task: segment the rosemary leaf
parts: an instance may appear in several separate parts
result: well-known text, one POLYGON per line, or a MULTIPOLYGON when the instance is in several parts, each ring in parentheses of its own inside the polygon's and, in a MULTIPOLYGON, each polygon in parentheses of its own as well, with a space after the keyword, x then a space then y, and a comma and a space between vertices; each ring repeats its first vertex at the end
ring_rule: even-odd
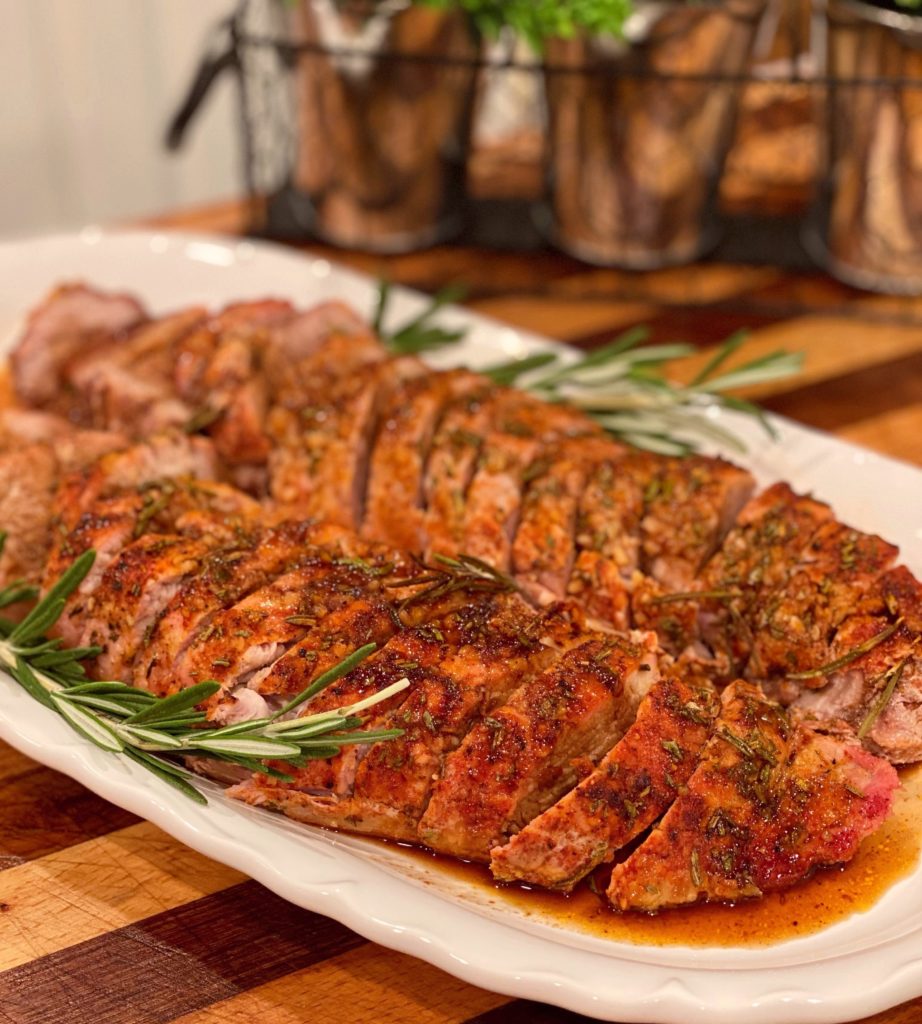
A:
POLYGON ((884 676, 885 686, 878 698, 868 712, 857 733, 859 739, 864 740, 873 728, 880 716, 889 704, 902 676, 905 666, 909 659, 909 655, 896 666, 890 669, 884 676))
POLYGON ((174 717, 179 713, 195 707, 215 694, 221 689, 220 684, 213 681, 204 681, 161 700, 140 711, 127 720, 127 724, 152 724, 162 719, 169 719, 174 717))
POLYGON ((182 741, 162 731, 144 728, 139 726, 125 726, 121 730, 121 737, 150 745, 164 751, 183 749, 182 741))
POLYGON ((299 694, 272 716, 273 721, 285 717, 298 707, 312 698, 334 682, 351 671, 377 649, 377 644, 369 643, 356 651, 336 666, 325 672, 299 694))
POLYGON ((207 799, 185 777, 189 773, 178 774, 173 770, 175 766, 161 759, 152 756, 143 751, 128 746, 124 751, 125 755, 142 766, 162 781, 181 792, 188 798, 201 805, 207 805, 207 799))
POLYGON ((112 727, 97 715, 92 714, 71 702, 57 692, 51 691, 50 698, 55 708, 69 723, 75 730, 101 749, 115 753, 122 753, 125 749, 125 745, 112 727))
POLYGON ((23 581, 14 581, 0 592, 0 608, 4 608, 17 603, 32 600, 37 597, 40 591, 38 587, 28 584, 23 581))
POLYGON ((36 674, 28 662, 18 658, 11 664, 7 663, 7 669, 13 677, 33 698, 46 707, 55 710, 49 691, 40 683, 36 674))
POLYGON ((690 387, 697 387, 704 384, 713 376, 717 369, 725 363, 741 346, 748 336, 746 331, 737 331, 720 346, 715 354, 705 365, 690 383, 690 387))
POLYGON ((220 730, 211 735, 203 730, 200 736, 191 737, 186 745, 187 749, 198 749, 261 759, 276 759, 283 760, 290 756, 297 756, 300 752, 300 746, 273 739, 237 737, 225 738, 220 735, 220 730))
POLYGON ((419 314, 403 324, 391 330, 387 330, 388 309, 392 293, 392 286, 387 282, 382 282, 379 286, 377 302, 373 317, 373 323, 375 330, 388 350, 397 355, 410 355, 438 349, 459 342, 467 333, 467 328, 447 329, 439 326, 432 321, 444 306, 462 300, 467 290, 461 286, 450 286, 439 291, 419 314))
POLYGON ((95 560, 95 551, 90 550, 80 555, 35 607, 10 634, 9 641, 16 646, 20 646, 41 635, 56 621, 63 609, 65 602, 79 586, 90 570, 95 560), (57 608, 57 615, 49 621, 49 611, 57 608), (40 629, 36 629, 36 623, 47 623, 40 629))

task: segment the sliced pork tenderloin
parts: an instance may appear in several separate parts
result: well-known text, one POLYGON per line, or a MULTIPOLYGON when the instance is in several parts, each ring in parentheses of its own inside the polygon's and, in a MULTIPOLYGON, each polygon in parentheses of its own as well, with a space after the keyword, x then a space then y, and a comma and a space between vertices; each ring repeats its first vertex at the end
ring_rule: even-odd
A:
MULTIPOLYGON (((427 623, 401 632, 333 689, 327 700, 350 702, 406 676, 411 687, 387 706, 379 706, 367 724, 370 729, 401 729, 402 737, 366 747, 349 747, 325 764, 310 765, 298 773, 295 786, 285 786, 257 777, 233 794, 252 803, 271 802, 295 818, 412 841, 445 753, 455 748, 477 716, 505 699, 527 677, 557 656, 529 632, 535 621, 533 613, 514 596, 501 596, 474 604, 467 604, 427 623)), ((318 709, 308 704, 307 714, 318 709)))
POLYGON ((123 432, 134 438, 143 439, 159 431, 184 428, 192 414, 191 408, 177 396, 173 380, 177 349, 182 340, 204 322, 208 313, 202 307, 192 307, 139 326, 122 339, 74 355, 63 370, 63 387, 56 408, 75 422, 97 429, 123 432))
POLYGON ((491 425, 483 440, 476 467, 465 494, 461 550, 505 571, 511 567, 513 541, 518 528, 528 467, 541 455, 545 446, 567 438, 604 436, 592 421, 576 410, 544 403, 524 393, 502 388, 489 401, 491 425))
POLYGON ((60 396, 63 382, 60 373, 73 355, 87 351, 97 344, 123 337, 125 332, 146 320, 147 314, 135 298, 125 294, 103 293, 77 282, 57 287, 33 310, 10 357, 13 382, 16 393, 23 403, 44 408, 60 396))
POLYGON ((777 688, 783 700, 821 718, 843 719, 853 727, 869 749, 898 765, 922 760, 922 587, 904 566, 886 573, 874 588, 881 606, 877 614, 858 614, 848 617, 837 631, 825 662, 813 672, 784 680, 777 688))
MULTIPOLYGON (((297 413, 293 432, 270 460, 271 495, 277 503, 299 517, 313 516, 358 531, 363 517, 369 458, 381 411, 391 393, 406 381, 425 372, 423 364, 414 357, 381 361, 331 382, 321 391, 318 386, 310 404, 303 406, 297 413)), ((276 425, 280 414, 273 412, 276 425)))
POLYGON ((0 453, 20 448, 24 445, 42 443, 51 448, 59 464, 61 473, 68 473, 86 466, 106 454, 129 447, 131 442, 125 435, 110 431, 97 431, 77 428, 67 419, 52 413, 31 409, 10 408, 0 410, 0 453))
MULTIPOLYGON (((41 443, 31 443, 0 455, 0 530, 6 536, 0 558, 0 589, 19 579, 35 585, 41 580, 46 559, 52 543, 52 521, 54 501, 59 475, 59 462, 51 446, 41 443)), ((9 617, 11 611, 5 610, 3 614, 9 617)))
POLYGON ((173 667, 182 657, 189 643, 218 614, 317 553, 312 540, 316 528, 310 522, 284 522, 272 528, 257 530, 211 553, 203 562, 200 572, 183 583, 146 636, 134 668, 134 686, 162 694, 174 691, 173 667))
POLYGON ((229 332, 239 334, 246 332, 257 344, 269 344, 267 331, 293 319, 297 315, 291 304, 283 300, 267 299, 232 304, 214 315, 180 341, 176 348, 173 370, 173 382, 179 397, 201 411, 208 396, 204 378, 212 359, 224 336, 229 332))
POLYGON ((512 571, 519 583, 534 601, 547 604, 564 597, 568 589, 577 554, 578 514, 581 497, 596 465, 607 464, 625 451, 619 444, 602 438, 578 438, 551 445, 527 468, 523 478, 524 490, 519 521, 512 547, 512 571))
POLYGON ((433 372, 413 377, 393 390, 380 411, 380 424, 370 459, 366 508, 361 532, 366 536, 385 541, 405 551, 423 553, 429 547, 425 525, 424 486, 426 471, 433 440, 447 408, 455 401, 480 393, 483 388, 483 379, 462 369, 443 373, 433 372))
POLYGON ((821 867, 844 863, 853 857, 861 841, 878 827, 888 815, 899 780, 892 766, 868 753, 848 727, 830 727, 787 715, 780 706, 767 700, 755 684, 736 681, 724 690, 715 729, 685 789, 650 836, 613 871, 607 894, 615 908, 650 912, 703 900, 734 901, 789 887, 821 867))
POLYGON ((899 549, 876 536, 865 534, 832 520, 820 526, 797 558, 791 573, 780 585, 770 590, 753 609, 751 616, 752 650, 745 673, 747 677, 764 680, 814 670, 834 659, 831 646, 837 628, 850 615, 861 610, 864 599, 875 604, 878 579, 895 560, 899 549))
POLYGON ((370 353, 376 358, 383 358, 386 353, 365 319, 346 303, 336 299, 318 304, 272 323, 268 349, 279 360, 273 368, 280 376, 273 382, 281 384, 283 380, 289 385, 300 383, 292 380, 292 368, 302 384, 311 382, 319 361, 325 361, 331 352, 326 347, 332 339, 342 339, 352 352, 347 363, 339 367, 343 370, 348 370, 359 352, 363 353, 361 358, 367 359, 370 353))
POLYGON ((710 733, 719 703, 714 688, 705 680, 684 679, 672 669, 641 700, 634 723, 592 772, 555 804, 524 827, 507 844, 491 850, 491 872, 498 881, 515 881, 568 891, 599 865, 611 861, 616 853, 656 821, 679 794, 697 764, 700 752, 710 733))
POLYGON ((334 561, 318 553, 297 567, 217 614, 189 640, 182 656, 173 666, 172 683, 178 690, 205 680, 214 680, 221 684, 222 690, 208 701, 207 708, 216 712, 222 705, 228 705, 218 717, 223 720, 234 713, 233 703, 242 686, 257 690, 259 680, 269 675, 272 667, 289 649, 312 632, 331 613, 380 590, 381 578, 357 566, 334 561))
POLYGON ((183 479, 206 481, 220 481, 220 474, 213 446, 205 438, 192 438, 176 431, 153 436, 148 440, 108 454, 81 470, 70 474, 62 481, 55 500, 55 515, 65 529, 71 529, 85 512, 99 499, 117 493, 142 489, 165 481, 183 479))
POLYGON ((601 460, 590 474, 581 495, 577 515, 576 541, 577 553, 568 588, 568 595, 583 605, 591 616, 622 630, 630 626, 630 594, 641 565, 641 523, 644 511, 644 497, 659 465, 659 458, 648 453, 630 452, 622 455, 614 448, 612 455, 601 460))
POLYGON ((432 441, 424 479, 424 532, 428 540, 428 556, 439 554, 451 556, 463 550, 465 505, 467 490, 476 469, 484 435, 488 431, 492 415, 491 398, 497 390, 493 384, 485 380, 480 388, 453 403, 446 409, 432 441))
MULTIPOLYGON (((127 588, 137 590, 136 599, 147 594, 147 585, 154 587, 149 593, 163 596, 153 564, 146 559, 155 556, 162 534, 180 533, 186 540, 198 542, 196 549, 202 555, 214 547, 245 543, 257 522, 258 506, 247 496, 224 485, 207 481, 168 480, 94 501, 69 533, 59 521, 54 532, 43 583, 45 588, 50 587, 76 559, 87 550, 94 549, 96 556, 90 571, 67 603, 56 625, 58 635, 75 644, 84 630, 84 619, 93 607, 92 597, 103 578, 122 553, 147 536, 152 539, 137 547, 137 554, 144 559, 141 569, 123 568, 133 577, 127 588)), ((154 559, 171 580, 167 590, 175 585, 173 562, 168 558, 154 559)), ((119 605, 120 574, 113 579, 115 606, 119 605)), ((180 561, 187 564, 185 555, 180 561)))
POLYGON ((754 639, 752 625, 753 614, 764 595, 780 585, 796 570, 798 558, 818 528, 833 517, 830 507, 807 496, 796 495, 787 484, 778 483, 747 502, 727 536, 687 590, 669 593, 651 578, 635 586, 632 596, 632 612, 636 626, 655 629, 665 649, 675 655, 685 653, 707 661, 716 678, 727 682, 742 673, 750 657, 754 639))
POLYGON ((83 626, 78 645, 100 647, 100 654, 87 662, 86 669, 91 678, 131 682, 134 658, 148 631, 183 582, 198 570, 203 559, 214 546, 214 542, 167 534, 150 534, 139 538, 122 549, 105 569, 92 593, 83 600, 79 616, 71 611, 68 622, 73 625, 80 619, 83 626))
POLYGON ((753 492, 755 481, 749 472, 721 459, 698 456, 689 456, 681 459, 662 459, 655 474, 646 487, 644 515, 642 523, 642 569, 669 593, 688 589, 710 557, 715 553, 753 492))
POLYGON ((629 637, 613 636, 592 640, 568 652, 552 667, 518 689, 505 705, 495 709, 471 729, 457 750, 446 758, 443 771, 418 829, 419 840, 434 850, 474 860, 488 860, 491 848, 500 845, 574 786, 577 781, 576 759, 598 760, 621 738, 634 719, 638 703, 658 676, 655 635, 635 633, 629 637))

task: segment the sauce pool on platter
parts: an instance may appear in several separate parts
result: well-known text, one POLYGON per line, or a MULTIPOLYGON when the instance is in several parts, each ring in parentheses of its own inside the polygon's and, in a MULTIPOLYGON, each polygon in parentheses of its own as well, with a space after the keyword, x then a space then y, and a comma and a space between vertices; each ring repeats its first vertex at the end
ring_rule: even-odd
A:
MULTIPOLYGON (((864 841, 855 858, 844 867, 821 870, 794 888, 737 904, 697 904, 653 914, 613 912, 585 882, 569 895, 522 886, 497 886, 484 865, 464 863, 407 846, 406 853, 489 894, 497 903, 511 905, 520 913, 562 928, 581 931, 600 938, 649 946, 738 947, 766 946, 814 934, 870 909, 896 884, 917 869, 922 851, 922 765, 901 771, 901 786, 890 819, 873 835, 864 841)), ((599 892, 604 892, 607 870, 600 869, 599 892)))

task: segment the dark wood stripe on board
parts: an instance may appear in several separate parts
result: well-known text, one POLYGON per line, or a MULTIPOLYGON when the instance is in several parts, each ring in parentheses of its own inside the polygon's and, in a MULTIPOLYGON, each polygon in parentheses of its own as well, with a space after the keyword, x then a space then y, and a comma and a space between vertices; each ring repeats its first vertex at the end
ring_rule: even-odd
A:
POLYGON ((590 1018, 568 1011, 546 1005, 524 1000, 516 1000, 467 1019, 463 1024, 590 1024, 590 1018))
MULTIPOLYGON (((702 347, 720 344, 738 331, 749 331, 783 322, 787 317, 765 314, 755 314, 752 310, 729 307, 714 307, 704 316, 700 307, 677 306, 673 309, 661 310, 656 315, 642 319, 640 323, 649 330, 649 343, 683 342, 702 347)), ((624 324, 571 339, 569 343, 586 350, 591 350, 610 341, 625 330, 624 324)))
POLYGON ((13 1024, 162 1024, 195 1010, 362 946, 366 940, 334 921, 295 907, 251 881, 0 973, 0 1009, 13 1024))
POLYGON ((0 743, 0 870, 62 850, 126 827, 140 821, 137 817, 98 797, 70 778, 37 764, 5 744, 0 743))
POLYGON ((922 353, 915 353, 889 362, 764 398, 760 402, 765 408, 823 430, 836 431, 866 419, 922 401, 922 353))

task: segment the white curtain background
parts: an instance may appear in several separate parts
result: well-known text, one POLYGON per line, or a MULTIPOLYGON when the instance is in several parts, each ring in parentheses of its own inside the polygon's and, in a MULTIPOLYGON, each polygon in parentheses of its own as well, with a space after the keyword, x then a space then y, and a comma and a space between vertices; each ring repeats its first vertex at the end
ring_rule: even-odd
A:
POLYGON ((19 235, 96 223, 111 223, 176 207, 232 197, 241 192, 239 145, 236 133, 236 94, 231 77, 217 84, 179 154, 168 154, 163 147, 164 130, 192 75, 210 27, 233 8, 234 0, 0 0, 0 223, 0 235, 19 235))

